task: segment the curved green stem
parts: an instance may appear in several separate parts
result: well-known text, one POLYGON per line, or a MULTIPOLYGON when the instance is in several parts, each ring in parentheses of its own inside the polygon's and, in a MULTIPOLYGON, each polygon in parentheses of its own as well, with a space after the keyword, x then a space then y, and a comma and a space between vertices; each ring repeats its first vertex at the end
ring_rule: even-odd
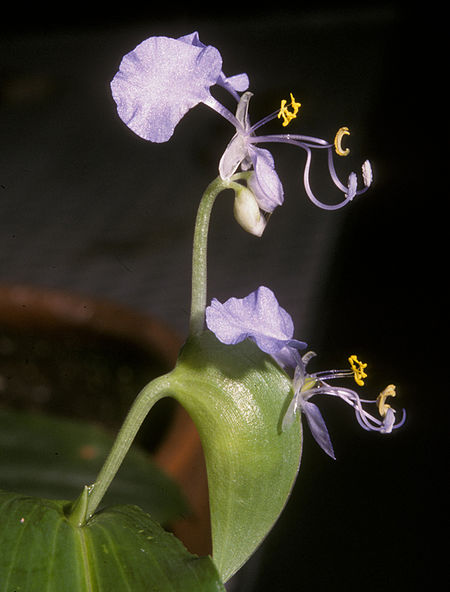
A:
POLYGON ((206 189, 201 199, 197 214, 194 233, 192 260, 192 281, 191 304, 190 320, 189 331, 191 335, 198 335, 203 331, 207 294, 207 250, 208 234, 211 212, 216 198, 223 189, 225 189, 224 182, 218 176, 206 189))
POLYGON ((208 186, 203 195, 198 209, 194 233, 193 251, 192 260, 192 292, 191 301, 190 324, 189 329, 190 335, 198 335, 204 330, 204 322, 207 297, 207 250, 208 234, 211 212, 216 198, 224 189, 232 189, 237 185, 232 180, 241 178, 239 174, 233 176, 230 180, 222 180, 219 176, 208 186))
MULTIPOLYGON (((94 484, 89 489, 88 499, 85 513, 86 521, 90 518, 97 508, 124 459, 139 429, 153 405, 162 398, 170 394, 170 373, 152 380, 140 393, 133 404, 118 434, 114 444, 94 484)), ((72 509, 72 513, 76 512, 76 503, 72 509)))
MULTIPOLYGON (((88 520, 94 513, 121 465, 139 429, 153 405, 163 397, 170 395, 170 373, 153 380, 143 389, 134 402, 118 434, 114 444, 94 484, 85 488, 79 499, 73 504, 68 518, 79 524, 88 520)), ((207 295, 207 250, 208 232, 212 208, 216 198, 223 190, 236 188, 236 183, 232 180, 241 178, 241 174, 237 174, 229 180, 222 180, 219 176, 208 186, 202 197, 197 214, 194 236, 192 263, 192 293, 190 323, 190 335, 198 335, 203 332, 207 295)))

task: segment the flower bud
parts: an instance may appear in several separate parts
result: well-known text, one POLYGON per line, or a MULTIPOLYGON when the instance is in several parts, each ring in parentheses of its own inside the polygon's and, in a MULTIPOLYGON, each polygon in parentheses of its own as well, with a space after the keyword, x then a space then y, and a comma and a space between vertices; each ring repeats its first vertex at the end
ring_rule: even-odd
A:
POLYGON ((253 192, 245 186, 241 186, 241 188, 235 191, 234 212, 235 218, 242 228, 251 234, 260 237, 265 229, 266 224, 266 220, 260 209, 253 192))

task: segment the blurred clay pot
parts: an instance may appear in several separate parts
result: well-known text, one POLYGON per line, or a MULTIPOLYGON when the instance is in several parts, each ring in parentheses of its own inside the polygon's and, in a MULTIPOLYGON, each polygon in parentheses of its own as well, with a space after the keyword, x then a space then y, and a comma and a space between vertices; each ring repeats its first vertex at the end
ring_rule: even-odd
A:
MULTIPOLYGON (((133 399, 148 380, 170 370, 175 364, 182 341, 174 332, 154 318, 109 301, 71 293, 22 285, 0 285, 0 358, 2 362, 0 388, 0 404, 59 413, 67 416, 99 421, 112 429, 118 429, 133 399), (99 377, 91 368, 91 358, 99 358, 103 349, 108 360, 103 366, 99 377), (76 395, 55 396, 53 392, 72 388, 76 395), (20 370, 13 359, 13 349, 20 349, 20 370), (78 357, 84 366, 78 371, 78 357)), ((138 442, 149 450, 157 464, 180 485, 192 509, 192 515, 171 525, 173 531, 191 552, 203 555, 211 553, 209 510, 206 471, 200 440, 194 424, 184 409, 172 400, 167 398, 167 405, 158 412, 155 405, 156 422, 160 429, 152 429, 153 442, 138 442)))

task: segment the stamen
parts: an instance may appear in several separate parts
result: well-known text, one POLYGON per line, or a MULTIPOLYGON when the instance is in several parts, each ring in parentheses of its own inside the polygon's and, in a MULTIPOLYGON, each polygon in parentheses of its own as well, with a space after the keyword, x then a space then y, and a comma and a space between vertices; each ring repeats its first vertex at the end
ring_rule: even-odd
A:
POLYGON ((382 417, 386 416, 388 410, 392 407, 385 402, 386 398, 391 396, 392 397, 396 397, 396 388, 394 384, 390 384, 379 394, 376 400, 379 412, 382 417))
POLYGON ((350 135, 350 131, 349 131, 348 127, 341 127, 336 134, 334 141, 335 148, 336 152, 339 156, 347 156, 350 152, 349 148, 343 149, 342 146, 342 139, 344 135, 350 135))
POLYGON ((332 370, 320 371, 310 375, 321 381, 325 381, 337 379, 350 377, 354 375, 354 372, 350 369, 334 369, 332 370))
POLYGON ((365 187, 369 187, 371 184, 373 179, 373 175, 371 166, 370 161, 367 160, 363 163, 362 168, 362 172, 363 180, 365 187))
POLYGON ((278 118, 284 119, 282 124, 284 128, 289 124, 291 120, 296 118, 298 111, 301 106, 301 104, 295 101, 295 99, 292 93, 290 93, 291 102, 287 107, 286 104, 287 102, 284 98, 281 102, 280 109, 278 113, 278 118), (289 111, 289 107, 292 107, 293 111, 289 111))
POLYGON ((363 370, 367 367, 367 363, 364 363, 358 360, 356 355, 351 355, 348 359, 349 362, 354 375, 355 382, 360 386, 363 386, 364 384, 363 378, 367 378, 367 374, 363 370))

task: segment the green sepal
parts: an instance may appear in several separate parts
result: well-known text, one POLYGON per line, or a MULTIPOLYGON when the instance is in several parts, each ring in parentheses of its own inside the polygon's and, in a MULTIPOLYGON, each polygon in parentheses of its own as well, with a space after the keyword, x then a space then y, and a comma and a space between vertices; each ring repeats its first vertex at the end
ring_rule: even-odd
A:
POLYGON ((198 557, 189 553, 177 538, 165 531, 137 506, 115 506, 96 513, 83 527, 79 527, 68 519, 68 513, 73 507, 70 502, 47 500, 0 491, 0 579, 2 592, 43 592, 113 592, 157 590, 161 592, 225 592, 212 560, 208 557, 198 557))
POLYGON ((213 558, 222 579, 226 581, 243 565, 269 532, 285 505, 295 481, 301 457, 301 425, 298 416, 288 430, 282 431, 282 420, 293 396, 291 379, 273 360, 249 340, 236 345, 224 345, 207 331, 196 337, 191 337, 182 350, 177 365, 169 378, 174 397, 186 408, 196 425, 201 439, 207 467, 212 527, 213 558))

